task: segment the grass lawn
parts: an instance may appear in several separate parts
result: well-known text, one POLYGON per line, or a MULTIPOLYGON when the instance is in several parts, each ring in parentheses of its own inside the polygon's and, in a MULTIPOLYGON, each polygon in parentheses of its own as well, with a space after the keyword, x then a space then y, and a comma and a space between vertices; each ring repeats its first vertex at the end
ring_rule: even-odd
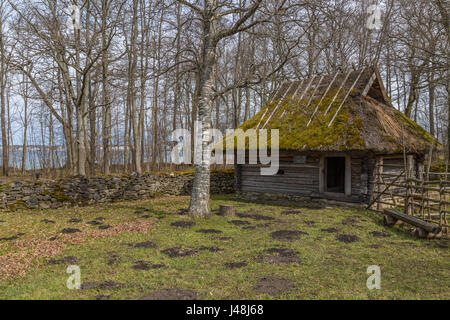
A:
POLYGON ((221 204, 236 204, 239 217, 221 217, 214 214, 210 218, 194 221, 182 214, 189 201, 187 197, 160 198, 147 201, 114 203, 80 208, 0 213, 0 299, 138 299, 142 297, 155 298, 242 299, 450 299, 450 264, 448 244, 438 240, 416 240, 400 229, 385 229, 380 215, 355 208, 325 207, 326 208, 254 204, 234 201, 232 196, 215 196, 211 204, 214 213, 221 204), (65 286, 69 275, 65 271, 69 265, 78 265, 81 271, 82 289, 70 290, 65 286), (367 267, 375 264, 381 268, 381 289, 368 290, 366 283, 368 278, 367 267))

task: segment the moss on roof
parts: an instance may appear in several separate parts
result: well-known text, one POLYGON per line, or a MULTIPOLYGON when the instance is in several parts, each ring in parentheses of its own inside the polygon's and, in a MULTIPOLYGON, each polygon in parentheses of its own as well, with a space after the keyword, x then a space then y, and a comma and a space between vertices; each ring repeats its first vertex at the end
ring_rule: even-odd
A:
MULTIPOLYGON (((311 98, 310 94, 306 94, 303 99, 296 99, 291 95, 277 100, 271 101, 258 113, 239 127, 243 131, 251 129, 269 129, 268 138, 268 143, 270 147, 270 129, 279 129, 279 149, 284 150, 307 151, 357 151, 368 150, 379 153, 395 153, 403 151, 403 143, 407 152, 414 152, 421 153, 428 148, 431 143, 436 143, 436 139, 416 123, 394 108, 369 97, 362 97, 360 90, 353 89, 330 126, 329 123, 336 113, 347 93, 347 89, 338 92, 338 88, 333 88, 322 98, 323 93, 318 92, 311 98), (308 122, 313 114, 311 124, 307 126, 308 122), (318 105, 317 112, 313 113, 318 105)), ((228 135, 224 140, 224 150, 227 142, 236 149, 235 136, 242 139, 243 132, 236 131, 233 136, 228 135)), ((246 150, 250 145, 246 140, 246 150)))

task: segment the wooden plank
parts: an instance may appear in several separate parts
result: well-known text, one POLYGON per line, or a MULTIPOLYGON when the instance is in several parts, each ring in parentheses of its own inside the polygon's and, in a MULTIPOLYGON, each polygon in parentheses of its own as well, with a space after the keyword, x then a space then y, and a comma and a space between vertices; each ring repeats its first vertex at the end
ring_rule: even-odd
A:
POLYGON ((276 183, 259 183, 248 181, 242 181, 240 186, 253 187, 264 189, 272 189, 277 188, 275 189, 281 188, 283 189, 296 191, 297 190, 316 190, 318 186, 317 184, 303 185, 298 184, 276 183))
POLYGON ((268 188, 262 188, 245 186, 243 185, 241 189, 242 191, 257 192, 265 193, 280 194, 290 194, 295 195, 308 196, 313 192, 317 192, 317 190, 298 190, 286 189, 276 188, 272 189, 268 188))
POLYGON ((282 184, 295 185, 303 186, 303 185, 307 186, 312 185, 318 186, 318 180, 302 180, 300 183, 298 179, 297 180, 293 179, 271 179, 273 180, 267 179, 241 179, 241 183, 249 183, 247 184, 253 183, 257 184, 256 183, 264 185, 265 184, 274 184, 278 183, 282 184))

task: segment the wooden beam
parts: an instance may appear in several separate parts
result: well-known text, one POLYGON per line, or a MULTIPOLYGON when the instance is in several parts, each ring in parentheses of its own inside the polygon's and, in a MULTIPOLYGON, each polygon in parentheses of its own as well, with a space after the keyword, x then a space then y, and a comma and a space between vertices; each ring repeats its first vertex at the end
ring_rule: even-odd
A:
POLYGON ((365 97, 366 97, 375 80, 377 79, 376 73, 374 72, 362 93, 362 96, 365 97))
MULTIPOLYGON (((295 81, 291 83, 283 96, 279 101, 277 105, 272 112, 262 127, 263 130, 265 127, 271 119, 278 109, 279 107, 287 96, 288 93, 294 85, 295 83, 295 81)), ((303 86, 303 82, 305 82, 302 80, 299 86, 303 86)), ((257 128, 258 130, 259 128, 259 123, 257 128)), ((262 118, 261 117, 260 124, 262 120, 262 118)))
MULTIPOLYGON (((383 172, 383 157, 381 156, 377 158, 376 171, 376 182, 381 182, 380 176, 383 172)), ((377 186, 378 197, 366 208, 370 208, 373 203, 381 196, 381 186, 379 183, 377 186)), ((379 203, 377 203, 377 210, 381 210, 381 204, 379 203)), ((387 190, 388 186, 387 188, 384 190, 387 190)))
POLYGON ((336 93, 333 98, 325 112, 324 115, 326 115, 331 108, 332 105, 335 101, 340 92, 343 88, 348 78, 352 72, 353 71, 349 70, 344 79, 341 85, 336 93))
MULTIPOLYGON (((269 108, 267 108, 264 113, 260 119, 260 120, 256 128, 256 130, 258 130, 261 123, 269 110, 269 108)), ((275 98, 278 94, 280 90, 281 91, 285 85, 286 85, 290 82, 286 81, 284 82, 283 82, 277 92, 274 96, 275 98)), ((281 101, 289 89, 290 87, 290 85, 287 89, 286 93, 282 94, 281 101)), ((277 103, 277 106, 275 108, 279 105, 277 103)))
POLYGON ((310 120, 308 122, 306 127, 310 127, 309 126, 312 121, 314 117, 314 116, 318 110, 319 107, 323 101, 325 97, 328 93, 335 81, 338 75, 338 73, 336 73, 333 78, 331 82, 329 84, 326 90, 323 94, 314 111, 311 116, 310 120))
POLYGON ((349 90, 348 91, 334 115, 328 125, 328 127, 330 127, 340 111, 348 97, 355 86, 359 80, 364 71, 364 69, 362 69, 360 73, 358 75, 356 79, 349 90))
POLYGON ((319 193, 324 193, 325 189, 325 179, 324 170, 325 172, 324 164, 325 160, 324 156, 320 156, 319 165, 319 193))
POLYGON ((388 215, 395 219, 400 220, 414 226, 422 229, 430 233, 438 234, 442 229, 440 227, 436 225, 422 220, 416 217, 407 215, 407 214, 391 209, 384 209, 384 214, 388 215))
POLYGON ((352 189, 351 183, 351 179, 352 175, 351 170, 352 168, 351 163, 351 159, 350 155, 347 154, 345 157, 345 194, 346 196, 350 196, 351 194, 351 187, 352 189))
MULTIPOLYGON (((324 80, 324 75, 322 75, 319 80, 318 84, 316 85, 315 86, 314 91, 311 93, 310 98, 307 105, 304 108, 304 110, 308 110, 307 109, 311 104, 315 94, 316 94, 317 90, 320 86, 322 82, 323 78, 324 80)), ((286 112, 284 112, 281 117, 283 117, 284 116, 286 112)), ((310 118, 310 120, 307 126, 307 128, 309 124, 311 120, 310 118)), ((317 105, 316 110, 318 107, 317 105)))

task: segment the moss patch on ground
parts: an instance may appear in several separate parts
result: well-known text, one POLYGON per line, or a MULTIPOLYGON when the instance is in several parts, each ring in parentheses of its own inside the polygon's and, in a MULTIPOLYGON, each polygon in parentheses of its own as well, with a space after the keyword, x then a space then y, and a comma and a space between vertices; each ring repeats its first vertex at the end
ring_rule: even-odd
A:
POLYGON ((29 267, 22 274, 0 279, 0 299, 94 299, 98 297, 113 299, 136 299, 160 290, 174 287, 194 291, 200 299, 449 299, 448 283, 450 266, 450 253, 447 244, 438 241, 418 240, 398 229, 388 229, 383 226, 381 216, 356 208, 329 207, 317 210, 286 203, 282 205, 256 204, 234 201, 232 196, 214 196, 211 209, 216 213, 220 204, 235 204, 239 217, 220 217, 214 213, 209 219, 192 220, 183 213, 189 202, 189 197, 175 197, 100 205, 89 207, 55 210, 39 210, 0 214, 0 238, 19 238, 0 242, 0 259, 18 254, 19 263, 29 262, 29 267), (289 289, 271 294, 259 291, 263 279, 287 279, 292 285, 289 289), (81 269, 82 290, 68 290, 65 284, 69 276, 66 271, 69 264, 77 264, 81 269), (367 267, 376 264, 381 267, 381 290, 370 290, 366 287, 367 267), (77 228, 81 231, 72 235, 61 235, 61 229, 77 228), (94 220, 113 229, 99 231, 99 225, 87 223, 94 220), (144 225, 152 227, 139 229, 117 227, 130 225, 135 226, 144 225), (48 252, 35 245, 42 240, 48 252), (31 247, 36 250, 30 259, 27 253, 31 247), (52 243, 62 249, 53 251, 52 243), (50 219, 56 223, 44 223, 50 219), (168 253, 182 256, 171 257, 168 253))

